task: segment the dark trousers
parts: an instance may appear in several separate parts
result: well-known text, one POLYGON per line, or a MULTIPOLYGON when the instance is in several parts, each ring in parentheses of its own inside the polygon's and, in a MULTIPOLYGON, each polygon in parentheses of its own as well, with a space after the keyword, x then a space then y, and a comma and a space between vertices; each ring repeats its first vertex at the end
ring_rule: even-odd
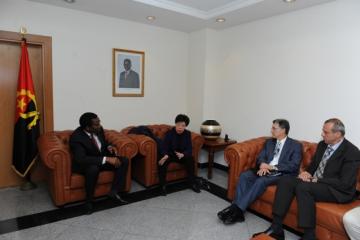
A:
POLYGON ((120 191, 124 190, 129 161, 126 157, 120 157, 121 163, 120 167, 116 168, 112 165, 106 163, 100 166, 96 165, 90 165, 75 170, 73 171, 84 175, 85 179, 86 201, 91 202, 93 198, 95 188, 98 178, 100 171, 114 171, 114 179, 112 184, 111 191, 116 193, 120 191))
POLYGON ((273 214, 274 218, 273 225, 275 224, 274 228, 282 228, 282 222, 287 212, 294 197, 296 196, 298 209, 297 208, 298 220, 298 226, 302 228, 311 229, 315 229, 316 223, 316 213, 315 202, 337 202, 336 198, 333 195, 330 191, 328 185, 321 183, 317 183, 305 182, 295 177, 282 177, 277 186, 273 208, 273 214), (281 222, 276 222, 275 218, 281 221, 281 222))
POLYGON ((236 189, 235 199, 234 199, 233 203, 237 205, 242 211, 245 211, 249 205, 253 203, 256 199, 264 193, 267 187, 267 186, 276 184, 279 180, 281 176, 271 176, 273 177, 265 176, 258 176, 254 170, 249 170, 244 172, 240 175, 236 189))
POLYGON ((161 186, 164 186, 166 183, 166 177, 167 169, 169 164, 175 162, 184 165, 186 169, 188 177, 188 181, 189 183, 193 183, 195 179, 194 170, 194 161, 192 156, 188 157, 184 157, 181 159, 176 158, 178 157, 173 156, 169 156, 169 157, 162 166, 158 165, 159 182, 161 186))

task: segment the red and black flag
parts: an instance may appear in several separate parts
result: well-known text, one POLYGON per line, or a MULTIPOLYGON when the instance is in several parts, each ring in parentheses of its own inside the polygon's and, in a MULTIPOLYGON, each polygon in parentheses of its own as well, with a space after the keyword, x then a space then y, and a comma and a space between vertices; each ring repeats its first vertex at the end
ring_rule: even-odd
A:
POLYGON ((21 54, 16 101, 15 122, 14 132, 13 151, 13 168, 19 176, 25 177, 35 161, 38 152, 36 142, 40 132, 39 121, 39 112, 37 111, 37 107, 34 88, 30 66, 26 42, 24 39, 21 44, 21 54))

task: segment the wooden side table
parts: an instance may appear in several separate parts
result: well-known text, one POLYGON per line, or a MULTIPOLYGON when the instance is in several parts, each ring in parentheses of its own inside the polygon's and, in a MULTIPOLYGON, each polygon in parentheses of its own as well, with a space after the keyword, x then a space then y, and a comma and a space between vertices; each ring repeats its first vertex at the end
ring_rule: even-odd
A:
POLYGON ((237 142, 234 140, 229 140, 225 142, 224 139, 225 138, 219 138, 216 140, 205 140, 203 147, 204 150, 208 151, 208 179, 211 179, 212 177, 212 171, 214 160, 214 156, 215 152, 223 150, 228 146, 237 142))

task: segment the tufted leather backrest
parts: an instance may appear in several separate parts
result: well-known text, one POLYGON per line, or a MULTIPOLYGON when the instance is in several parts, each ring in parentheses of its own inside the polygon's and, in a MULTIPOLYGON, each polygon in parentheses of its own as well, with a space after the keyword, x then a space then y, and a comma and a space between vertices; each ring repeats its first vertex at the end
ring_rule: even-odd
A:
POLYGON ((249 155, 243 157, 247 158, 245 159, 249 159, 251 160, 246 162, 248 163, 252 163, 251 166, 243 166, 247 169, 255 167, 256 163, 256 160, 259 154, 262 149, 267 138, 263 137, 259 138, 252 139, 242 142, 244 151, 243 150, 244 155, 245 153, 249 155))
POLYGON ((312 143, 305 141, 300 141, 300 142, 302 145, 302 158, 300 168, 300 172, 304 171, 310 164, 313 156, 314 156, 317 146, 317 144, 316 143, 312 143))
MULTIPOLYGON (((154 124, 150 125, 144 125, 149 128, 155 136, 161 138, 162 140, 165 136, 165 135, 173 126, 165 124, 154 124)), ((121 133, 128 134, 128 133, 133 127, 137 127, 135 126, 131 126, 124 128, 121 132, 121 133)))
POLYGON ((73 132, 73 130, 65 130, 63 131, 58 131, 54 132, 57 138, 61 140, 60 141, 64 144, 65 148, 66 146, 69 150, 69 141, 70 137, 73 132))
POLYGON ((149 129, 150 128, 154 135, 162 139, 166 136, 165 135, 173 126, 168 125, 164 124, 156 124, 154 125, 148 125, 149 129))

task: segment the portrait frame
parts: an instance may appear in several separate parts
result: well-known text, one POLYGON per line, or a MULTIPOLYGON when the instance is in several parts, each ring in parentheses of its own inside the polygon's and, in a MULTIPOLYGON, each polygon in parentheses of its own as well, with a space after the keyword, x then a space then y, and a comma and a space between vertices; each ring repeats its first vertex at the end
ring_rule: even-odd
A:
POLYGON ((144 86, 145 52, 143 51, 113 48, 113 79, 112 83, 113 87, 113 97, 144 97, 144 86), (130 68, 128 67, 130 62, 130 68))

